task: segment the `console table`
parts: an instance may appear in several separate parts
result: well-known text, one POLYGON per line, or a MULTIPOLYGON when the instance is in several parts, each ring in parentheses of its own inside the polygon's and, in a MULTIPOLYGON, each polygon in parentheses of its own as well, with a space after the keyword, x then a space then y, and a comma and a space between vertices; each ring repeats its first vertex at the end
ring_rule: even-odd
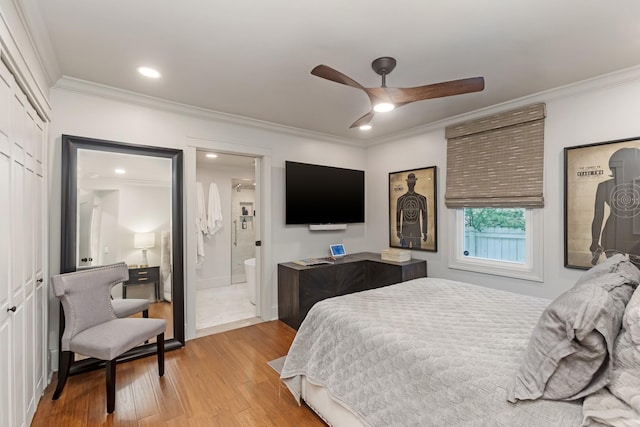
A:
POLYGON ((316 302, 332 297, 381 287, 421 277, 427 277, 427 268, 426 261, 413 259, 405 262, 398 262, 382 260, 380 254, 367 252, 348 255, 336 260, 331 264, 326 264, 311 266, 304 266, 291 262, 278 264, 278 316, 280 320, 297 330, 311 308, 316 302))
POLYGON ((160 278, 159 270, 159 266, 153 266, 155 267, 131 268, 129 270, 129 280, 123 283, 123 298, 127 298, 127 291, 128 287, 137 286, 147 284, 155 284, 155 297, 158 302, 159 298, 160 278))

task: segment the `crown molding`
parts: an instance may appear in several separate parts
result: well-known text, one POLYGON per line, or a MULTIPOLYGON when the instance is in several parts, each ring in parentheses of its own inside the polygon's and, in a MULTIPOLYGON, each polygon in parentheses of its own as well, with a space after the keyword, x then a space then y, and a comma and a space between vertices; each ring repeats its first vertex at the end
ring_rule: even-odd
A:
POLYGON ((500 112, 506 109, 521 107, 531 103, 547 101, 567 97, 586 92, 592 92, 635 83, 640 81, 640 66, 632 67, 559 87, 447 118, 390 135, 366 140, 355 140, 249 118, 187 105, 125 90, 65 76, 54 85, 53 89, 79 93, 194 117, 249 127, 266 131, 364 148, 380 144, 392 142, 443 129, 447 126, 460 122, 500 112))
POLYGON ((196 118, 222 122, 293 136, 359 147, 364 148, 367 142, 349 139, 274 123, 206 109, 150 96, 122 89, 91 82, 66 76, 64 76, 55 83, 52 89, 83 94, 145 107, 163 111, 175 113, 196 118))
MULTIPOLYGON (((46 121, 50 121, 52 107, 49 101, 48 91, 43 90, 35 77, 24 52, 25 48, 20 46, 17 41, 14 31, 10 26, 7 16, 7 11, 0 10, 0 48, 3 60, 13 75, 16 81, 25 93, 30 102, 41 118, 46 121)), ((39 66, 43 69, 40 57, 35 47, 34 41, 28 29, 22 11, 16 1, 14 0, 13 5, 16 13, 20 19, 20 23, 29 42, 29 47, 33 49, 39 66)))
POLYGON ((13 0, 16 10, 29 39, 30 45, 35 53, 40 66, 43 69, 48 80, 48 85, 50 86, 61 77, 61 71, 58 60, 41 13, 40 7, 32 0, 13 0))
POLYGON ((507 109, 518 108, 532 103, 548 101, 567 97, 586 92, 593 92, 640 82, 640 66, 635 66, 570 84, 501 103, 466 113, 446 118, 441 120, 383 137, 370 140, 369 146, 392 142, 443 129, 448 126, 461 122, 501 112, 507 109))

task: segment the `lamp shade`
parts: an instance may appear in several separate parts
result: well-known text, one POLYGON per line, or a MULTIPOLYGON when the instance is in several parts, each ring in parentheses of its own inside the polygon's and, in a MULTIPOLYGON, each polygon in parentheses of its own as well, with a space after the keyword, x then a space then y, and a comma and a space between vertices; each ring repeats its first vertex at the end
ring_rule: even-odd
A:
POLYGON ((150 232, 148 233, 134 233, 134 248, 144 249, 151 248, 155 246, 155 233, 150 232))

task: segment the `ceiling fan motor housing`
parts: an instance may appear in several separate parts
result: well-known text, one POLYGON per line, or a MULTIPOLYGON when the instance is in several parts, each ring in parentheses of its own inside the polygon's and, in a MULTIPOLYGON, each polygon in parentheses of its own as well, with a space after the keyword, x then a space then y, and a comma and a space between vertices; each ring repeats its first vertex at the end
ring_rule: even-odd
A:
POLYGON ((378 74, 381 75, 389 74, 396 66, 396 60, 391 57, 381 57, 374 60, 371 65, 373 70, 378 74))

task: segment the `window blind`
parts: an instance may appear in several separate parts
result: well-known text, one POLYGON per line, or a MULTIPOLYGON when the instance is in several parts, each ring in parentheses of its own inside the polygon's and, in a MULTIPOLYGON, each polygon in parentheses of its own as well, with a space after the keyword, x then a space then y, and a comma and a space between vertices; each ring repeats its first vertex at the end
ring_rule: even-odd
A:
POLYGON ((445 131, 447 142, 447 165, 445 203, 448 208, 479 207, 508 207, 539 208, 544 206, 543 190, 544 134, 545 103, 540 103, 449 126, 445 131))

